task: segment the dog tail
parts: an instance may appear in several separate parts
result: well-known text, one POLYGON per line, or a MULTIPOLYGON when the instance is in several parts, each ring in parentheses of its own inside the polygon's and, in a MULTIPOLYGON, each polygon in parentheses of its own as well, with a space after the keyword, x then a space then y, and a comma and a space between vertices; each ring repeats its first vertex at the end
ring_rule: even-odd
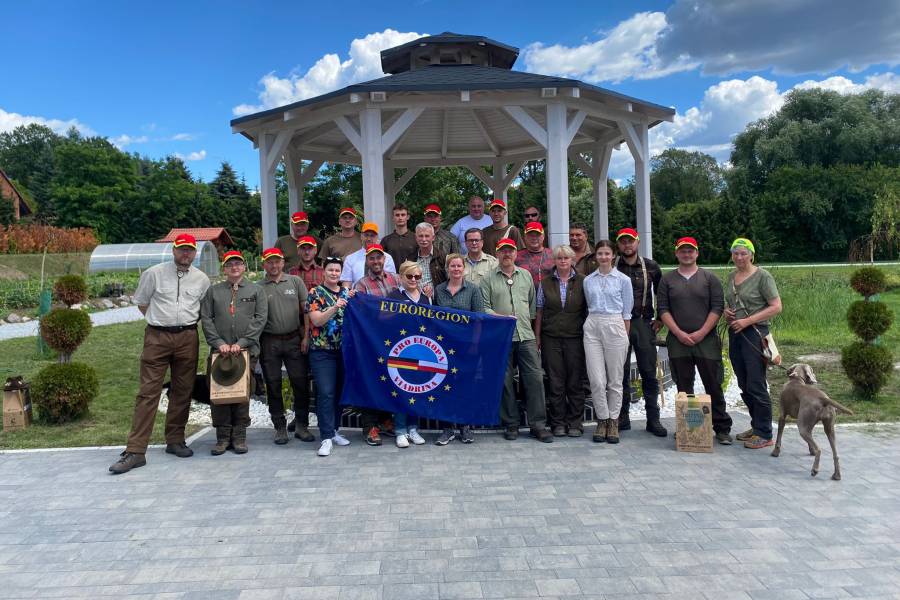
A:
POLYGON ((839 411, 849 415, 855 414, 849 409, 827 396, 825 396, 828 403, 839 411))

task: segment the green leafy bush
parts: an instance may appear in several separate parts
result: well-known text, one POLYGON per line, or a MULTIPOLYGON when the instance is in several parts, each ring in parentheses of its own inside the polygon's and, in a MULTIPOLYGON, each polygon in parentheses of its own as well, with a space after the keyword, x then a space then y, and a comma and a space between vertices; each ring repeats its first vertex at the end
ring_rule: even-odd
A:
POLYGON ((851 278, 850 282, 853 289, 868 299, 872 296, 884 292, 886 287, 886 277, 883 271, 875 267, 864 267, 854 272, 851 278))
POLYGON ((874 399, 880 389, 888 382, 893 367, 891 352, 883 346, 877 346, 858 341, 842 349, 841 364, 858 393, 867 398, 874 399))
POLYGON ((853 303, 848 310, 847 315, 848 323, 852 331, 866 342, 873 340, 886 332, 893 323, 894 315, 884 303, 860 300, 853 303))
POLYGON ((65 275, 58 278, 53 285, 53 295, 55 299, 70 307, 74 304, 80 303, 87 299, 87 285, 84 279, 78 275, 65 275))
POLYGON ((73 421, 82 417, 87 413, 90 403, 98 394, 99 384, 95 369, 83 363, 69 363, 67 364, 53 364, 43 368, 36 376, 31 384, 31 396, 36 409, 36 420, 48 424, 59 424, 73 421))
POLYGON ((92 325, 89 315, 79 310, 58 308, 51 311, 41 319, 40 328, 41 336, 51 348, 60 353, 61 362, 68 362, 68 358, 86 338, 90 333, 92 325))

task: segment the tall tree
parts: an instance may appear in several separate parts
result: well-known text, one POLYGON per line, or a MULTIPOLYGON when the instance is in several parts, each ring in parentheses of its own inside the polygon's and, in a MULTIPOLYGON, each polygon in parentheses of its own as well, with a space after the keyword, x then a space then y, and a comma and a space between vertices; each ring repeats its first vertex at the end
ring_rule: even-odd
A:
POLYGON ((724 180, 721 169, 713 157, 700 152, 694 152, 673 148, 669 148, 651 159, 650 190, 664 210, 685 202, 705 202, 716 198, 724 187, 724 180))

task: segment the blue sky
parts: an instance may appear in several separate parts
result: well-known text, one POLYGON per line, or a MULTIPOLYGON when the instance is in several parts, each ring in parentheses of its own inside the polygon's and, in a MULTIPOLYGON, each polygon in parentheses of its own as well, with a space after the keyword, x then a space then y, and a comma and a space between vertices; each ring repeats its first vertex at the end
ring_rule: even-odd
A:
MULTIPOLYGON (((449 31, 484 35, 522 49, 515 69, 568 76, 677 109, 676 122, 655 128, 650 139, 656 152, 670 146, 704 150, 726 162, 731 137, 749 122, 777 111, 784 94, 796 86, 820 85, 849 94, 873 87, 900 94, 900 0, 721 0, 533 2, 461 4, 443 1, 318 3, 225 1, 209 2, 20 2, 0 0, 5 26, 0 41, 3 71, 0 87, 0 132, 28 122, 42 122, 62 132, 73 124, 85 133, 105 136, 125 150, 153 157, 180 155, 194 175, 209 180, 226 159, 255 187, 259 160, 249 141, 230 132, 229 120, 248 111, 271 107, 380 75, 377 51, 425 34, 449 31)), ((615 153, 609 175, 620 180, 628 178, 634 167, 627 151, 615 153)))

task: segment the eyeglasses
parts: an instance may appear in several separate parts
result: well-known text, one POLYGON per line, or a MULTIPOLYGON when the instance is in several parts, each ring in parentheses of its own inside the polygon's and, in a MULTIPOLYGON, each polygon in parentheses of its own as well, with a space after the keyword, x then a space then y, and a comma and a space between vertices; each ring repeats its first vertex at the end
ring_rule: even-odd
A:
POLYGON ((418 275, 409 274, 405 275, 405 277, 410 280, 420 280, 422 279, 422 275, 418 275))
POLYGON ((538 213, 525 213, 524 217, 525 216, 527 218, 536 218, 539 216, 538 213))

